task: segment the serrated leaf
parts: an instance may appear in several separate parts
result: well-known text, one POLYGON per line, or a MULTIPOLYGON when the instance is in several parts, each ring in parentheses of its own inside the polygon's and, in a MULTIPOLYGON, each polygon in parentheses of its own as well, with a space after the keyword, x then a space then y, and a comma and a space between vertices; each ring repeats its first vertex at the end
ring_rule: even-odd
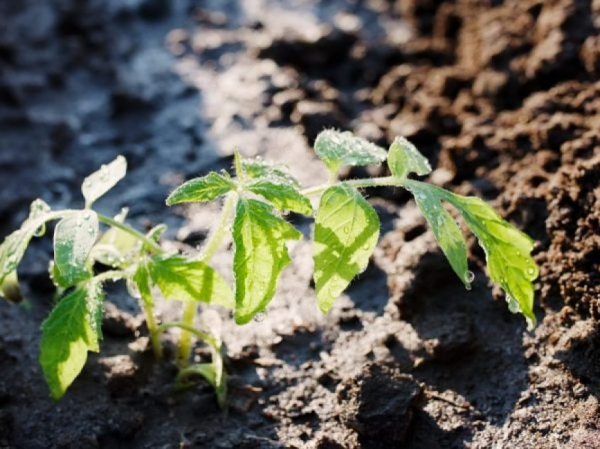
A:
POLYGON ((420 176, 428 175, 432 170, 428 160, 421 154, 413 144, 403 137, 397 137, 390 147, 388 157, 388 165, 393 176, 400 178, 404 178, 411 173, 415 173, 420 176))
POLYGON ((90 207, 95 201, 106 193, 111 189, 126 175, 127 169, 127 160, 122 156, 118 156, 115 160, 108 164, 102 165, 100 169, 89 176, 85 179, 82 185, 82 192, 86 202, 86 207, 90 207))
POLYGON ((23 256, 32 237, 37 234, 47 221, 57 218, 60 214, 50 212, 38 213, 37 209, 32 206, 32 212, 29 218, 22 224, 21 228, 15 231, 8 236, 0 246, 0 285, 8 275, 15 271, 23 256))
POLYGON ((336 298, 340 296, 355 276, 366 268, 378 241, 380 223, 377 213, 355 188, 344 183, 328 188, 322 195, 316 217, 314 239, 314 277, 319 307, 323 313, 328 313, 336 298))
POLYGON ((40 362, 46 380, 49 386, 52 396, 56 400, 60 399, 84 367, 88 351, 98 352, 100 336, 98 320, 102 313, 102 300, 98 286, 94 285, 89 288, 79 288, 63 298, 53 310, 42 326, 42 332, 40 362))
POLYGON ((363 139, 355 136, 350 132, 343 132, 332 130, 324 130, 317 137, 314 145, 316 154, 328 167, 331 171, 336 172, 342 165, 363 166, 373 164, 378 164, 384 161, 387 157, 386 151, 378 146, 363 139))
POLYGON ((463 234, 453 218, 443 206, 441 202, 443 198, 438 187, 423 183, 411 181, 407 181, 407 187, 411 190, 414 195, 417 205, 432 229, 437 241, 452 267, 455 272, 467 288, 470 288, 471 279, 468 269, 466 243, 463 234))
POLYGON ((214 200, 232 190, 236 189, 235 183, 229 178, 215 172, 211 172, 203 177, 193 179, 186 182, 173 191, 166 201, 166 204, 170 206, 181 203, 190 202, 206 202, 214 200))
POLYGON ((243 324, 247 323, 258 313, 263 311, 275 294, 278 279, 282 271, 290 262, 286 244, 286 240, 296 240, 301 238, 301 233, 284 220, 274 215, 272 207, 260 201, 250 199, 240 198, 238 202, 232 231, 235 248, 234 253, 235 295, 236 302, 235 317, 236 323, 243 324))
POLYGON ((254 159, 243 159, 241 162, 242 169, 247 177, 253 180, 258 179, 266 179, 273 182, 292 185, 298 188, 300 184, 297 179, 290 174, 288 168, 283 165, 279 165, 271 164, 265 161, 254 159))
POLYGON ((521 312, 527 320, 530 329, 535 326, 536 318, 533 312, 534 300, 534 287, 533 282, 538 276, 539 270, 531 255, 535 242, 528 236, 503 219, 484 201, 476 197, 464 197, 444 191, 446 195, 446 199, 458 209, 470 229, 478 239, 486 254, 488 270, 491 280, 497 284, 505 291, 510 310, 514 313, 521 312))
POLYGON ((87 210, 76 213, 61 220, 57 225, 55 229, 54 240, 54 258, 55 264, 63 280, 69 285, 73 285, 91 277, 91 271, 88 266, 88 259, 99 232, 99 226, 97 214, 92 211, 87 210))
POLYGON ((192 260, 176 255, 158 255, 150 258, 148 264, 149 274, 152 282, 158 286, 165 298, 183 301, 199 301, 229 308, 234 308, 233 292, 227 283, 218 272, 203 262, 196 260, 192 260))
POLYGON ((302 195, 296 188, 291 185, 274 182, 267 180, 259 180, 247 186, 248 190, 258 195, 262 196, 274 205, 278 210, 287 210, 306 215, 312 215, 312 206, 309 199, 302 195))

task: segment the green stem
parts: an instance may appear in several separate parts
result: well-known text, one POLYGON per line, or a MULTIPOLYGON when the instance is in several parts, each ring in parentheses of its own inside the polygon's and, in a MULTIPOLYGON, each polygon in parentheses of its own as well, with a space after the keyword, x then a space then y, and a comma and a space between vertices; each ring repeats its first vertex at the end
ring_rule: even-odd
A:
POLYGON ((321 193, 330 187, 344 183, 345 184, 358 188, 390 186, 403 186, 405 180, 391 176, 387 177, 360 179, 348 180, 334 184, 330 183, 309 188, 302 191, 301 194, 305 196, 313 196, 321 193))
MULTIPOLYGON (((232 211, 236 203, 236 194, 229 194, 225 200, 219 221, 213 230, 202 251, 199 258, 205 263, 209 263, 221 244, 227 232, 227 224, 232 211)), ((194 322, 196 317, 197 307, 197 303, 193 302, 189 302, 184 305, 181 330, 178 352, 178 363, 181 368, 188 367, 191 350, 191 340, 192 332, 188 329, 193 329, 194 322)))
POLYGON ((128 233, 145 244, 149 250, 156 254, 164 253, 164 251, 160 245, 154 241, 150 239, 140 232, 131 227, 112 218, 101 214, 97 214, 99 221, 128 233))
POLYGON ((162 324, 156 328, 156 334, 159 335, 163 333, 167 330, 171 328, 178 328, 190 333, 201 339, 211 346, 216 350, 220 350, 220 343, 211 335, 205 332, 199 330, 192 326, 177 322, 169 322, 162 324))
POLYGON ((162 359, 162 347, 160 343, 160 332, 158 332, 158 328, 156 322, 152 306, 147 302, 142 300, 142 305, 144 312, 146 316, 146 323, 147 325, 151 343, 155 357, 158 360, 162 359))

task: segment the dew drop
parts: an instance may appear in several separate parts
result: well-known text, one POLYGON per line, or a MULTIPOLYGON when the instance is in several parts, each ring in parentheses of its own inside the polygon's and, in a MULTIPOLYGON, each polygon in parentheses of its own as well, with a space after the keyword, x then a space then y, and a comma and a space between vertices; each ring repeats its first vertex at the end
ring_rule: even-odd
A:
POLYGON ((95 231, 94 227, 90 226, 88 228, 88 232, 90 235, 94 235, 95 231))
POLYGON ((473 281, 475 277, 474 273, 471 271, 467 271, 465 277, 466 282, 469 283, 473 282, 473 281))
POLYGON ((264 312, 259 312, 254 316, 253 320, 258 323, 265 321, 267 314, 264 312))
POLYGON ((85 211, 87 212, 84 212, 83 216, 84 220, 89 221, 92 217, 92 213, 89 211, 85 211))
POLYGON ((343 231, 345 234, 349 234, 350 230, 349 226, 345 226, 343 229, 343 231))
POLYGON ((134 298, 139 299, 141 296, 138 288, 136 284, 130 280, 128 280, 126 284, 127 290, 130 295, 134 298))
POLYGON ((527 271, 527 274, 531 276, 535 274, 535 269, 532 267, 528 267, 526 271, 527 271))
POLYGON ((520 307, 518 303, 511 295, 507 294, 506 296, 506 300, 508 304, 509 311, 514 314, 520 313, 521 311, 520 307))

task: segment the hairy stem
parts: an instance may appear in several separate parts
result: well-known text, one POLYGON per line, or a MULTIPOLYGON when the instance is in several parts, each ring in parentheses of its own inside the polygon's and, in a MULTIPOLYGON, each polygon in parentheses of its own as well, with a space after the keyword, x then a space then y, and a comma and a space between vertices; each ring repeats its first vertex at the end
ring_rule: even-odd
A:
POLYGON ((159 244, 145 236, 145 235, 131 227, 112 218, 101 214, 97 214, 99 221, 128 233, 145 244, 149 250, 156 254, 164 253, 164 251, 159 244))
MULTIPOLYGON (((390 176, 387 177, 347 180, 342 183, 358 188, 390 186, 404 186, 404 180, 396 177, 390 176)), ((341 184, 341 182, 336 183, 330 183, 309 188, 302 191, 301 194, 305 196, 309 196, 318 195, 330 187, 341 184)))
MULTIPOLYGON (((219 220, 216 226, 213 230, 200 255, 200 260, 208 264, 218 249, 227 233, 227 224, 232 211, 236 203, 236 195, 229 194, 224 203, 219 220)), ((178 356, 178 365, 182 368, 188 367, 191 350, 191 342, 192 332, 188 329, 193 329, 194 322, 196 317, 197 307, 197 303, 193 302, 189 302, 184 305, 181 328, 182 330, 179 341, 178 356)))
POLYGON ((146 316, 146 323, 147 325, 151 343, 155 357, 158 360, 162 359, 162 347, 160 343, 160 332, 158 332, 158 327, 155 318, 153 309, 151 305, 144 301, 141 301, 144 312, 146 316))

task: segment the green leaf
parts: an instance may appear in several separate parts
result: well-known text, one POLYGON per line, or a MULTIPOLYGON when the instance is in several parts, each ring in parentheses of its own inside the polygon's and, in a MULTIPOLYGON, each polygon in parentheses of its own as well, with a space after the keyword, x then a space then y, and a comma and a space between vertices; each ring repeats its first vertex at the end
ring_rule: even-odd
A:
POLYGON ((328 188, 322 195, 316 218, 314 240, 314 277, 319 307, 323 313, 327 313, 333 305, 334 300, 342 294, 354 277, 365 269, 378 241, 380 223, 377 213, 355 188, 344 183, 328 188))
POLYGON ((315 152, 324 162, 332 172, 336 172, 342 165, 361 166, 373 164, 378 164, 386 160, 387 154, 385 150, 376 145, 371 143, 364 139, 355 136, 350 132, 343 132, 332 130, 325 130, 318 135, 315 141, 315 152))
POLYGON ((456 274, 469 290, 472 275, 468 270, 466 242, 460 228, 459 228, 454 219, 443 206, 441 201, 444 199, 444 195, 439 193, 444 191, 437 187, 432 185, 407 180, 406 184, 409 189, 414 195, 417 205, 431 227, 439 245, 446 256, 456 274))
POLYGON ((53 310, 42 326, 42 332, 40 362, 46 380, 49 386, 53 398, 57 400, 61 398, 85 365, 88 351, 98 352, 101 336, 99 322, 102 315, 102 297, 98 284, 91 283, 85 288, 78 288, 61 300, 53 310))
POLYGON ((534 287, 533 282, 538 276, 539 270, 531 255, 535 242, 528 236, 503 219, 484 201, 476 197, 464 197, 441 190, 445 193, 446 199, 458 209, 470 229, 478 239, 486 254, 489 275, 492 281, 499 285, 506 292, 509 309, 514 313, 522 313, 526 319, 529 330, 535 326, 536 318, 533 312, 534 300, 534 287))
POLYGON ((428 160, 421 154, 413 144, 403 137, 397 137, 390 147, 388 157, 388 165, 393 176, 400 178, 405 178, 408 174, 413 173, 422 176, 429 174, 432 170, 428 160))
POLYGON ((65 218, 58 223, 55 229, 54 240, 54 258, 56 267, 60 273, 62 279, 69 285, 73 285, 91 277, 91 271, 88 266, 88 259, 99 232, 99 226, 97 214, 89 210, 85 210, 74 214, 65 218))
POLYGON ((153 283, 157 285, 165 298, 183 301, 199 301, 219 305, 229 308, 234 308, 233 292, 225 280, 212 268, 203 262, 196 260, 192 260, 176 255, 158 255, 150 258, 148 264, 149 275, 153 283))
POLYGON ((274 215, 272 206, 256 200, 240 198, 238 202, 232 231, 235 248, 234 253, 235 295, 236 302, 235 319, 237 324, 244 324, 248 322, 258 313, 263 311, 275 294, 278 279, 282 271, 290 262, 285 240, 297 240, 301 238, 301 233, 284 220, 274 215))
POLYGON ((260 179, 264 179, 281 184, 287 184, 299 188, 300 184, 297 179, 290 174, 288 168, 283 165, 275 165, 259 159, 242 159, 241 165, 246 176, 253 180, 260 179))
POLYGON ((101 169, 88 176, 84 181, 82 187, 82 192, 86 202, 86 207, 89 208, 95 201, 106 193, 111 189, 126 175, 127 167, 127 161, 123 156, 119 156, 113 161, 106 165, 102 165, 101 169))
POLYGON ((138 264, 136 271, 133 277, 133 281, 136 284, 140 294, 140 296, 144 302, 150 306, 153 306, 154 302, 151 290, 151 286, 150 273, 148 267, 147 262, 143 261, 138 264))
POLYGON ((313 210, 309 199, 304 196, 293 186, 288 184, 284 184, 267 180, 259 180, 247 186, 248 190, 258 195, 262 196, 274 205, 278 210, 288 210, 307 215, 312 215, 313 210))
POLYGON ((50 261, 49 272, 52 281, 55 287, 64 289, 72 286, 73 285, 66 280, 62 275, 54 262, 55 261, 50 261))
POLYGON ((211 172, 203 177, 193 179, 186 182, 173 191, 166 201, 166 204, 170 206, 181 203, 190 202, 206 202, 211 201, 231 191, 236 189, 235 183, 229 178, 215 172, 211 172))
POLYGON ((30 217, 22 224, 21 228, 10 234, 0 246, 0 284, 3 283, 4 279, 16 270, 23 256, 32 237, 39 233, 47 221, 57 218, 60 215, 47 211, 42 212, 38 210, 41 203, 46 204, 37 199, 32 205, 30 217), (37 202, 38 206, 33 207, 37 202))

